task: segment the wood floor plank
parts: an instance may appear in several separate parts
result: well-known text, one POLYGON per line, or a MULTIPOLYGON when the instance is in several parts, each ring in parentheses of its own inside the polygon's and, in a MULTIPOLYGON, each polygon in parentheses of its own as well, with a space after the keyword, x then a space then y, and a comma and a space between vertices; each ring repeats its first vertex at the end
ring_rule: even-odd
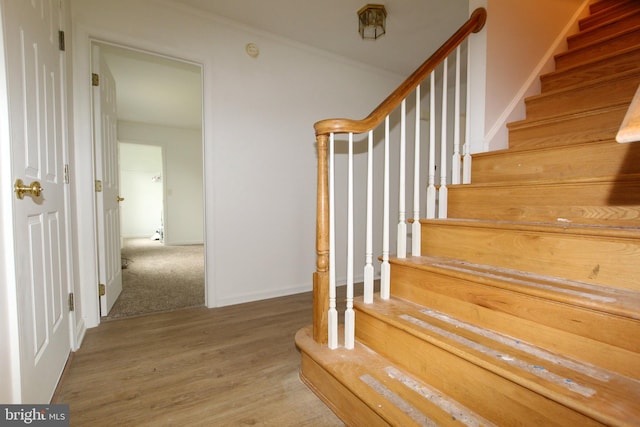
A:
POLYGON ((70 404, 71 426, 98 425, 142 426, 147 425, 209 425, 340 426, 344 425, 299 379, 300 354, 295 347, 294 336, 297 330, 311 323, 311 292, 269 300, 215 309, 195 308, 106 322, 88 332, 81 349, 76 352, 60 385, 54 403, 70 404))

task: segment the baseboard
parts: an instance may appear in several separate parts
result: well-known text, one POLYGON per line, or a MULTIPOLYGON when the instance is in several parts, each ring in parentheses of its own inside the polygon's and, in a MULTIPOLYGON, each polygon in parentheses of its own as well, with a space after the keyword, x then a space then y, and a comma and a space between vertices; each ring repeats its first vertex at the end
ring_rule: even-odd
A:
MULTIPOLYGON (((305 285, 269 290, 258 292, 254 292, 233 296, 216 298, 217 303, 215 307, 220 307, 263 300, 285 296, 308 292, 312 290, 312 284, 305 284, 305 285)), ((215 306, 210 306, 209 308, 213 308, 215 306)))

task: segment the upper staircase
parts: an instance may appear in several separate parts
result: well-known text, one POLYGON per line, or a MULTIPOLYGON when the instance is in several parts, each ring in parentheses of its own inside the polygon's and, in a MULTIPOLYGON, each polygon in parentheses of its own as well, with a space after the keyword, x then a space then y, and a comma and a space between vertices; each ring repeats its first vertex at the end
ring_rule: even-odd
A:
POLYGON ((580 32, 568 38, 568 50, 556 56, 556 71, 541 77, 542 93, 526 99, 526 119, 509 125, 509 149, 473 155, 472 184, 449 186, 448 219, 421 220, 421 257, 391 258, 391 297, 387 300, 376 298, 371 305, 355 299, 356 341, 354 350, 331 349, 313 339, 311 327, 300 330, 295 341, 302 354, 301 378, 346 424, 355 426, 398 425, 640 426, 640 143, 618 144, 614 138, 640 81, 640 3, 636 0, 601 0, 590 5, 590 15, 580 21, 580 32))

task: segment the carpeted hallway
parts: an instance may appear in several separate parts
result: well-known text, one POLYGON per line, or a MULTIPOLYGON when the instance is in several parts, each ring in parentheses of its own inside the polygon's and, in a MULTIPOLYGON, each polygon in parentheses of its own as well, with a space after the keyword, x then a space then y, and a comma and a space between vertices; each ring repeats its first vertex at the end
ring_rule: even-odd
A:
POLYGON ((204 305, 204 245, 170 246, 164 246, 161 242, 144 238, 125 239, 122 251, 123 267, 123 290, 111 311, 106 317, 107 320, 135 316, 150 313, 204 305))

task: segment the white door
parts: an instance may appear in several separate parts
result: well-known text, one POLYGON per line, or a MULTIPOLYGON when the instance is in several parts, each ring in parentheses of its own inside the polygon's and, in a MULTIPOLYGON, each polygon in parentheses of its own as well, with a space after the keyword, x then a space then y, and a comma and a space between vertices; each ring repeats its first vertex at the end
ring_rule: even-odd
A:
POLYGON ((2 0, 2 28, 4 36, 4 61, 6 68, 7 100, 0 100, 8 103, 9 138, 11 147, 11 170, 14 180, 22 180, 27 186, 36 182, 42 186, 42 194, 38 196, 36 191, 29 192, 21 199, 13 195, 13 216, 18 328, 20 343, 20 400, 24 403, 49 403, 70 352, 69 318, 66 225, 66 206, 65 195, 68 190, 64 175, 64 161, 66 153, 65 129, 66 123, 64 55, 59 48, 59 30, 64 22, 60 1, 30 1, 2 0))
POLYGON ((93 109, 96 178, 97 214, 99 269, 100 284, 104 285, 104 293, 100 298, 101 315, 106 317, 122 290, 121 247, 120 242, 119 177, 117 131, 116 87, 114 79, 100 52, 99 46, 92 45, 92 73, 97 76, 97 82, 94 78, 93 97, 93 109))

